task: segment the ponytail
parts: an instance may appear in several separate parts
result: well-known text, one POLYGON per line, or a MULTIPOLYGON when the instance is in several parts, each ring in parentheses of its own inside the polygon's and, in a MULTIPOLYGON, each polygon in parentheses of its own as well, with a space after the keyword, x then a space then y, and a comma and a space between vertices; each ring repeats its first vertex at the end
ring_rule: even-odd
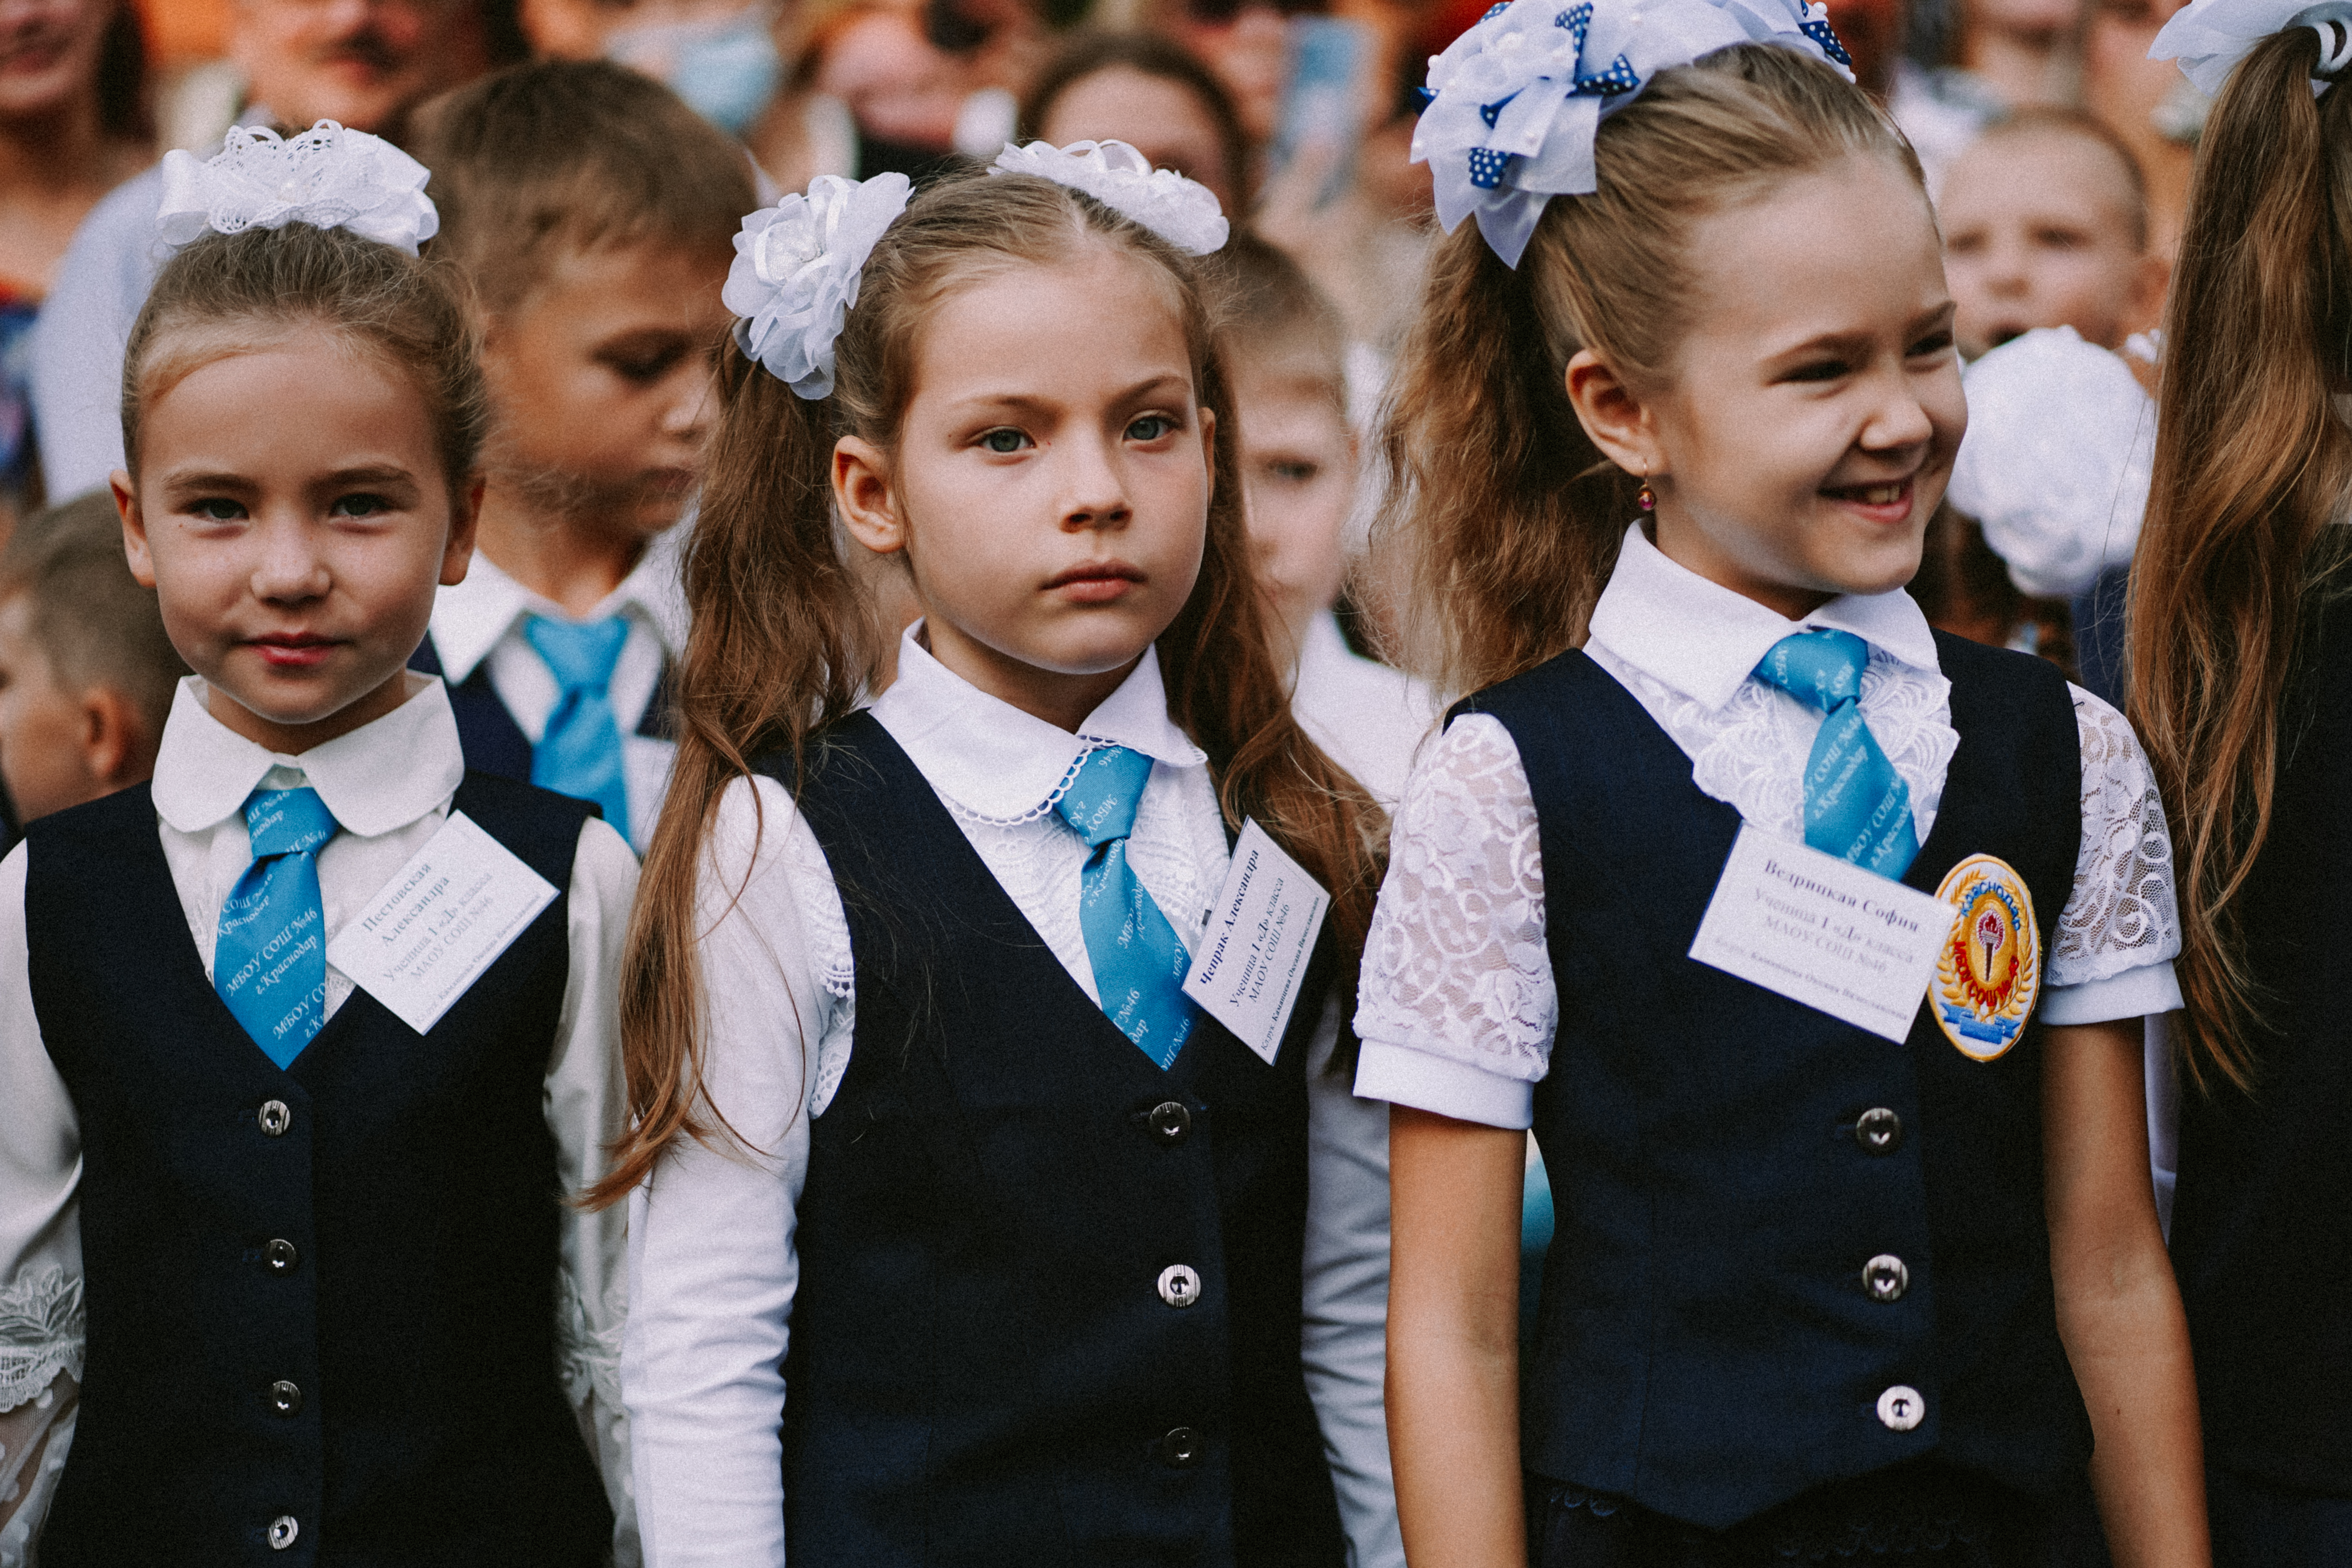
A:
POLYGON ((2239 898, 2270 830, 2294 657, 2322 582, 2342 555, 2324 536, 2352 489, 2352 437, 2330 402, 2352 382, 2352 90, 2339 85, 2315 100, 2310 85, 2319 38, 2310 27, 2291 27, 2257 45, 2231 75, 2203 132, 2170 300, 2151 495, 2132 576, 2130 711, 2174 815, 2184 949, 2178 966, 2188 1012, 2182 1050, 2192 1079, 2252 1087, 2260 998, 2246 963, 2239 898))

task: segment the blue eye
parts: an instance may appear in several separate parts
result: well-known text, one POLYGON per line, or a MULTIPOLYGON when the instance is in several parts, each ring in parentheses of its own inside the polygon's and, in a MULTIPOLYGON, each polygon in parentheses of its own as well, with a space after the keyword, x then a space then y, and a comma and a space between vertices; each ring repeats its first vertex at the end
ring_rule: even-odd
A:
POLYGON ((1128 439, 1147 443, 1159 440, 1174 432, 1178 427, 1176 422, 1167 416, 1155 414, 1145 416, 1134 421, 1128 428, 1126 434, 1128 439))
POLYGON ((1029 437, 1022 431, 1009 427, 1000 427, 985 432, 980 438, 981 443, 988 452, 999 455, 1010 455, 1022 449, 1030 444, 1029 437))

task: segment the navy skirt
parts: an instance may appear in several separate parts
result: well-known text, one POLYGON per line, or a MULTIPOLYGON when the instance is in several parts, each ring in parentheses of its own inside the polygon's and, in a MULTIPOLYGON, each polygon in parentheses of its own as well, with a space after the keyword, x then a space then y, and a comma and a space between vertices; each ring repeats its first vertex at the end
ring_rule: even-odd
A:
POLYGON ((1788 1568, 1794 1564, 1918 1563, 1924 1568, 2070 1568, 2081 1561, 2074 1538, 2084 1525, 2077 1509, 2050 1506, 1956 1468, 1927 1459, 1817 1489, 1725 1531, 1707 1531, 1659 1515, 1630 1502, 1530 1474, 1527 1477, 1529 1568, 1788 1568))

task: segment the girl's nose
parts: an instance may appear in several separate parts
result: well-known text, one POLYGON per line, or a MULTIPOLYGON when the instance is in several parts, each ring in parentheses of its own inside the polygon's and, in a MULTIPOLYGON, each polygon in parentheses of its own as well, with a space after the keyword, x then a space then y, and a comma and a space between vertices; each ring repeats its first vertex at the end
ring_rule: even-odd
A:
POLYGON ((277 604, 301 603, 324 596, 333 581, 313 528, 303 521, 273 519, 256 530, 257 554, 249 584, 256 597, 277 604))
POLYGON ((1105 441, 1082 439, 1064 443, 1060 448, 1067 466, 1064 479, 1063 498, 1059 510, 1065 528, 1108 529, 1122 526, 1131 516, 1131 506, 1125 495, 1123 478, 1105 441))

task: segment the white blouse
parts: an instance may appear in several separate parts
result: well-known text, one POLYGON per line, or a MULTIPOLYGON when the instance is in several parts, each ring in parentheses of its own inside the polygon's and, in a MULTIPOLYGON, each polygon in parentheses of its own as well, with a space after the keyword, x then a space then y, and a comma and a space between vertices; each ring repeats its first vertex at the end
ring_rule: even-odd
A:
MULTIPOLYGON (((1517 750, 1501 721, 1481 713, 1458 719, 1416 765, 1393 831, 1391 865, 1369 941, 1356 1025, 1363 1041, 1358 1093, 1501 1128, 1530 1126, 1534 1084, 1547 1073, 1559 1006, 1548 949, 1537 816, 1517 750)), ((1806 626, 1848 630, 1870 645, 1860 700, 1867 725, 1909 788, 1919 841, 1931 832, 1958 737, 1927 622, 1906 593, 1834 599, 1796 623, 1689 572, 1660 553, 1636 526, 1592 615, 1586 653, 1626 688, 1692 761, 1695 784, 1763 830, 1802 840, 1802 772, 1822 714, 1750 675, 1772 644, 1806 626)), ((2072 893, 2053 929, 2039 1016, 2049 1024, 2078 1024, 2160 1013, 2181 1005, 2171 964, 2180 942, 2164 814, 2145 757, 2126 720, 2096 697, 2071 687, 2081 746, 2083 834, 2072 893)))
MULTIPOLYGON (((184 679, 163 731, 152 784, 163 849, 207 980, 211 977, 219 910, 252 858, 241 806, 255 788, 315 787, 342 829, 316 857, 327 927, 340 931, 441 827, 464 772, 457 731, 440 679, 412 675, 412 695, 389 715, 295 757, 273 754, 226 728, 206 710, 201 678, 184 679)), ((82 1263, 78 1213, 80 1148, 74 1106, 46 1050, 30 992, 25 900, 27 852, 21 845, 0 863, 0 1568, 24 1568, 69 1452, 83 1360, 82 1263)), ((604 1173, 604 1149, 625 1130, 626 1099, 618 1050, 616 973, 637 878, 636 861, 615 830, 590 820, 577 844, 568 900, 569 973, 546 1079, 545 1112, 565 1190, 577 1191, 604 1173)), ((594 1451, 615 1516, 614 1552, 623 1568, 638 1561, 617 1370, 624 1295, 624 1216, 618 1206, 595 1214, 567 1208, 560 1236, 561 1281, 552 1282, 563 1385, 594 1451)), ((330 965, 324 1003, 331 1016, 352 995, 353 983, 330 965)))
MULTIPOLYGON (((630 1202, 630 1315, 621 1361, 646 1561, 657 1567, 781 1568, 785 1562, 781 1436, 784 1362, 798 1272, 793 1232, 808 1163, 810 1121, 829 1105, 847 1067, 855 1031, 855 969, 843 905, 820 847, 782 786, 766 778, 734 783, 721 798, 704 866, 699 955, 706 1003, 704 1093, 737 1136, 674 1145, 630 1202)), ((1082 757, 1101 742, 1128 746, 1154 759, 1128 847, 1130 864, 1189 949, 1195 950, 1231 858, 1206 758, 1169 719, 1157 657, 1148 658, 1073 735, 976 689, 939 664, 921 643, 919 620, 902 637, 897 679, 871 711, 937 791, 977 853, 1089 1001, 1097 997, 1078 920, 1078 879, 1089 851, 1053 808, 1082 757)), ((1309 1237, 1325 1236, 1325 1254, 1307 1258, 1304 1308, 1308 1325, 1321 1324, 1325 1376, 1308 1378, 1337 1476, 1381 1500, 1393 1531, 1385 1443, 1370 1458, 1365 1435, 1381 1433, 1379 1363, 1366 1378, 1362 1341, 1376 1346, 1385 1324, 1361 1306, 1368 1287, 1385 1298, 1386 1232, 1377 1247, 1335 1215, 1384 1125, 1347 1116, 1348 1088, 1318 1072, 1309 1081, 1309 1237)), ((1339 1017, 1328 1007, 1309 1061, 1328 1060, 1339 1017)))

